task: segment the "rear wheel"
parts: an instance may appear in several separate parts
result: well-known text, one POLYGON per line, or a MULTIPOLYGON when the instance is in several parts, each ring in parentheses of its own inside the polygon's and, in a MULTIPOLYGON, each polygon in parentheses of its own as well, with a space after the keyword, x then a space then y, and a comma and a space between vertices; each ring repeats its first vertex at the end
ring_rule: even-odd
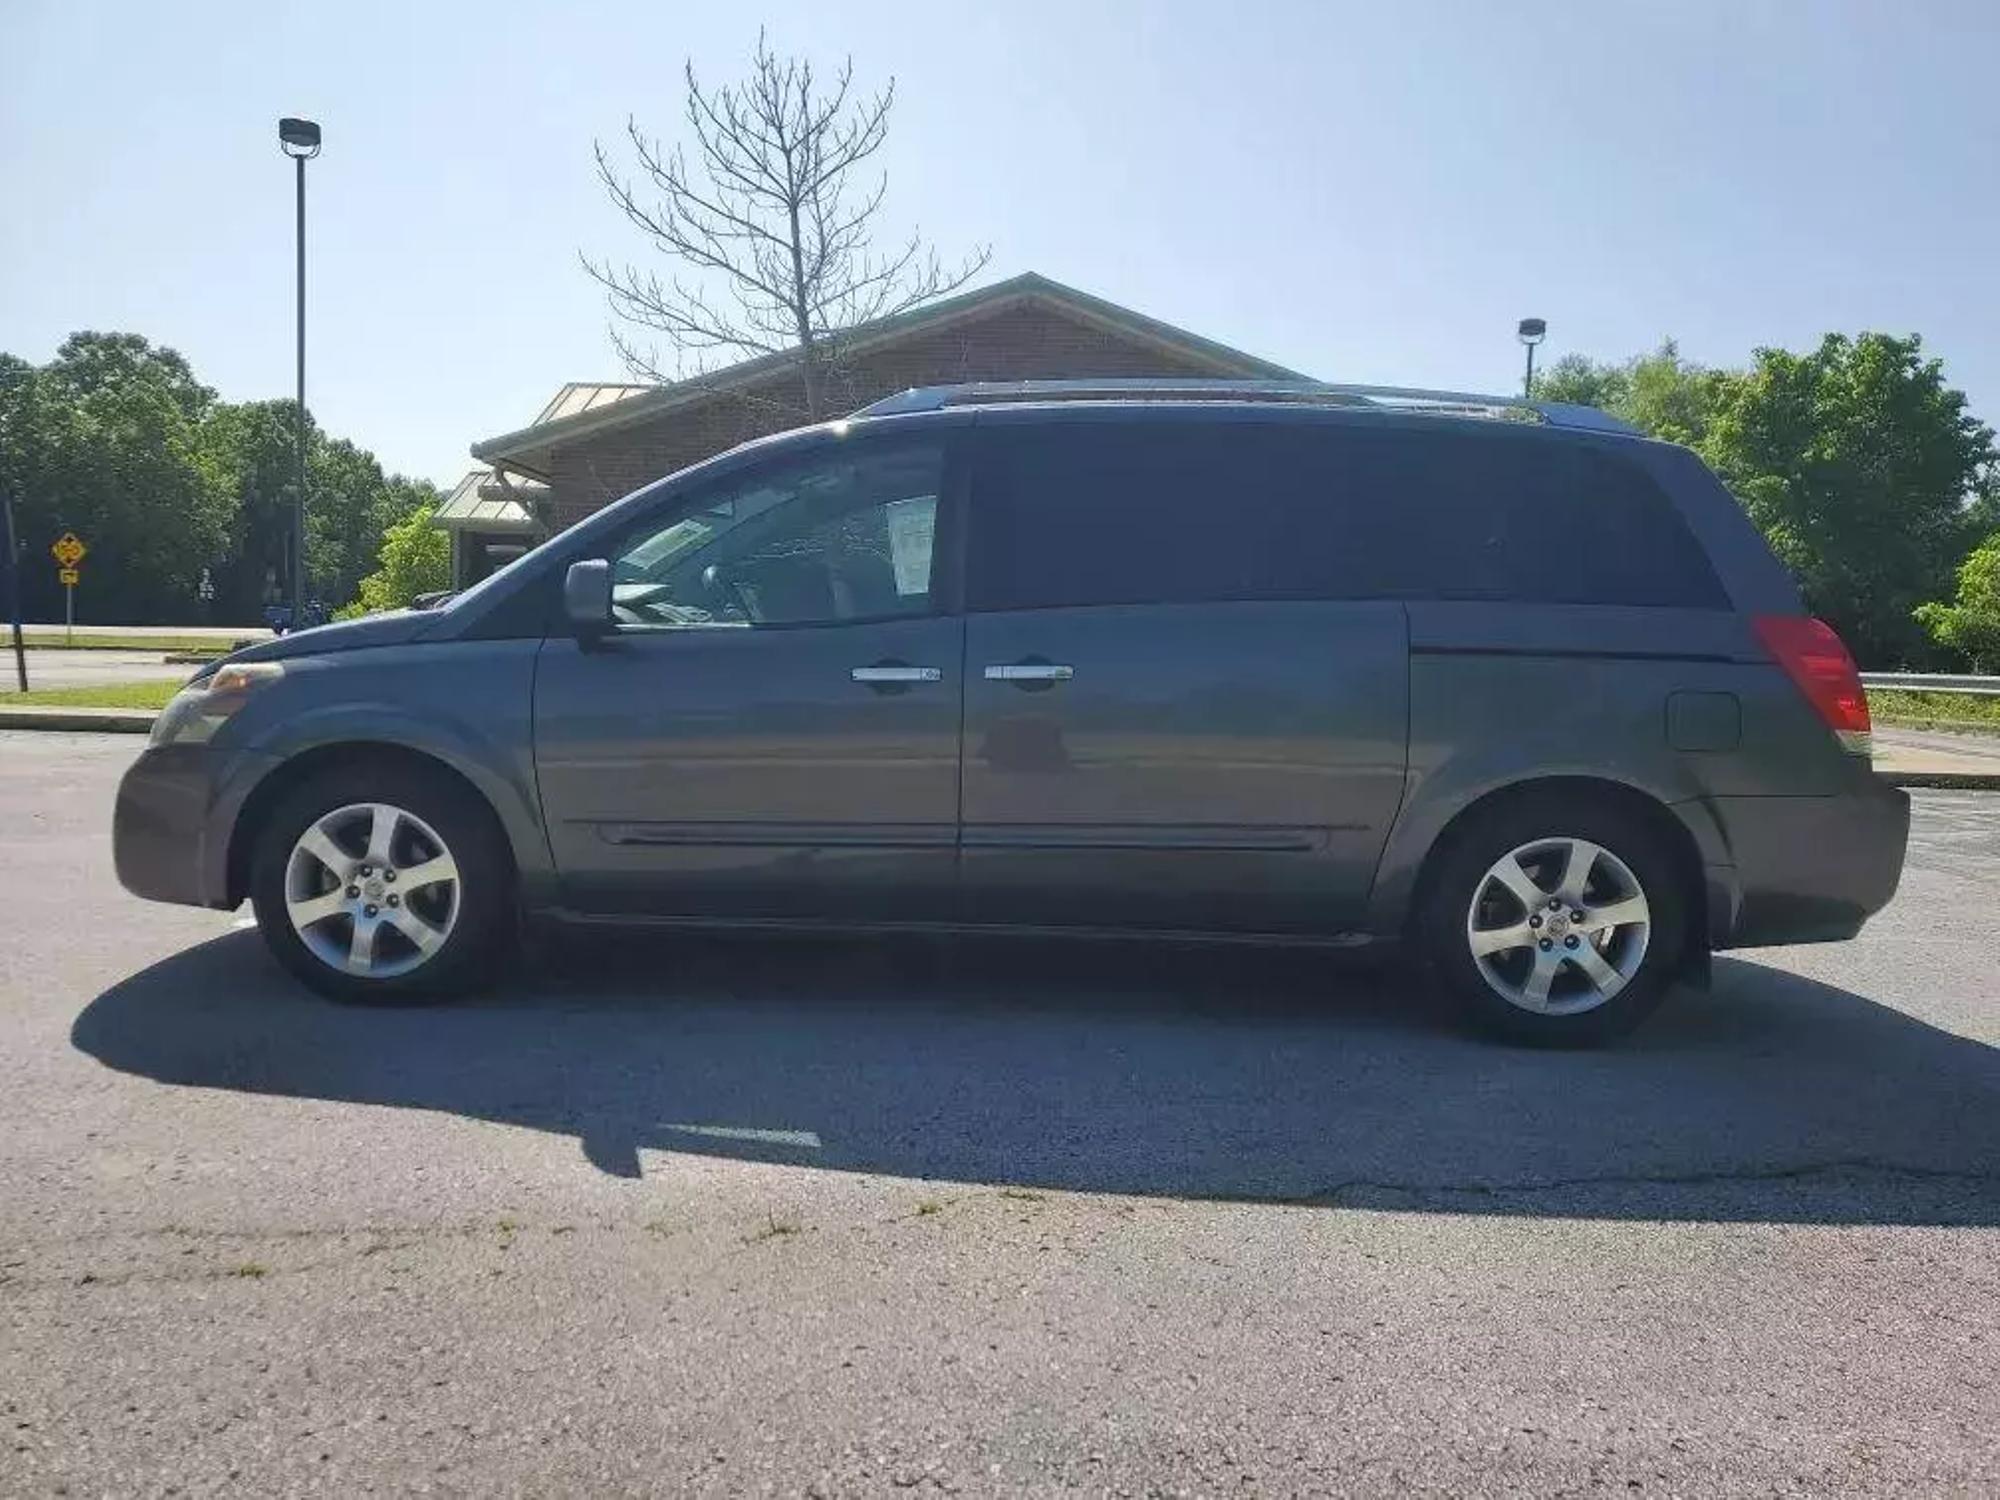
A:
POLYGON ((336 999, 394 1004, 461 991, 485 980, 512 936, 512 868, 503 837, 485 803, 449 775, 405 764, 371 762, 317 773, 281 799, 259 836, 253 860, 251 894, 259 925, 274 955, 309 986, 336 999))
POLYGON ((1454 835, 1426 889, 1418 923, 1429 960, 1447 991, 1478 1025, 1506 1039, 1540 1045, 1587 1045, 1623 1035, 1663 1001, 1681 959, 1687 933, 1685 881, 1663 839, 1643 820, 1606 801, 1540 794, 1501 804, 1454 835))

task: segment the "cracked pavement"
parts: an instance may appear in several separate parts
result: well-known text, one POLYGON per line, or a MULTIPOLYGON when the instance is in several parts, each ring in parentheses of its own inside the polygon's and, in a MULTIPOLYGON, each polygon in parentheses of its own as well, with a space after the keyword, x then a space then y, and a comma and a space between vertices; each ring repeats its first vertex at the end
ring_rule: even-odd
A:
POLYGON ((144 905, 118 892, 108 864, 109 792, 136 743, 112 736, 0 734, 0 1492, 878 1493, 889 1489, 1116 1493, 1993 1491, 2000 1486, 2000 795, 1924 792, 1900 898, 1855 944, 1720 959, 1712 993, 1685 992, 1631 1045, 1604 1054, 1530 1055, 1469 1041, 1412 991, 1392 959, 1030 944, 888 945, 617 940, 545 954, 491 999, 434 1011, 341 1011, 293 990, 234 916, 144 905))

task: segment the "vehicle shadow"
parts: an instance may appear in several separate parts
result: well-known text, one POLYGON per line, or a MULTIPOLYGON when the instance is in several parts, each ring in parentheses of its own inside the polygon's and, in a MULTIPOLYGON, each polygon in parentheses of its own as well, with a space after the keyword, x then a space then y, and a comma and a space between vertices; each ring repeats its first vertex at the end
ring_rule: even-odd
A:
POLYGON ((1496 1214, 1821 1223, 2000 1224, 2000 1050, 1930 1027, 1877 1002, 1752 962, 1719 958, 1712 992, 1683 992, 1647 1030, 1616 1050, 1567 1054, 1510 1050, 1464 1036, 1391 968, 1300 953, 1130 945, 622 939, 533 965, 485 999, 415 1010, 348 1009, 309 997, 269 962, 254 935, 240 932, 184 951, 106 990, 74 1022, 73 1044, 111 1068, 173 1084, 434 1110, 574 1135, 599 1170, 636 1177, 646 1148, 900 1176, 1131 1194, 1258 1199, 1496 1214))

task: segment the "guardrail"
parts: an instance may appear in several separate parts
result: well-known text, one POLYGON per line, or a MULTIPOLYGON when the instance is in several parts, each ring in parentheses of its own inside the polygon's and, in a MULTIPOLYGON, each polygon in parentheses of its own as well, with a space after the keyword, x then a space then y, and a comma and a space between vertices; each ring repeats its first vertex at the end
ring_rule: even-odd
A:
POLYGON ((1991 676, 1887 672, 1883 673, 1864 672, 1859 675, 1864 687, 1979 696, 2000 696, 2000 676, 1991 676))

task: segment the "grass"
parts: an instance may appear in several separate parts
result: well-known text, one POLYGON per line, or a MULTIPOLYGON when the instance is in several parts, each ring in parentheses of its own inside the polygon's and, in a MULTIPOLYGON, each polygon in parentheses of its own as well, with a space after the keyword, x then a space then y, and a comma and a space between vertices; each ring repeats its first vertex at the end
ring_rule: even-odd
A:
MULTIPOLYGON (((158 651, 172 653, 227 654, 238 642, 213 637, 178 635, 168 632, 130 636, 96 635, 80 629, 68 643, 61 627, 23 626, 23 637, 25 645, 37 649, 53 649, 158 651)), ((246 631, 242 639, 246 641, 264 638, 262 631, 246 631)))
POLYGON ((1959 727, 2000 731, 2000 697, 1884 689, 1870 689, 1868 695, 1871 715, 1877 722, 1915 727, 1959 727))
POLYGON ((146 682, 100 684, 32 690, 25 694, 12 691, 0 691, 0 706, 55 707, 95 707, 155 711, 162 709, 183 684, 177 680, 146 682))

